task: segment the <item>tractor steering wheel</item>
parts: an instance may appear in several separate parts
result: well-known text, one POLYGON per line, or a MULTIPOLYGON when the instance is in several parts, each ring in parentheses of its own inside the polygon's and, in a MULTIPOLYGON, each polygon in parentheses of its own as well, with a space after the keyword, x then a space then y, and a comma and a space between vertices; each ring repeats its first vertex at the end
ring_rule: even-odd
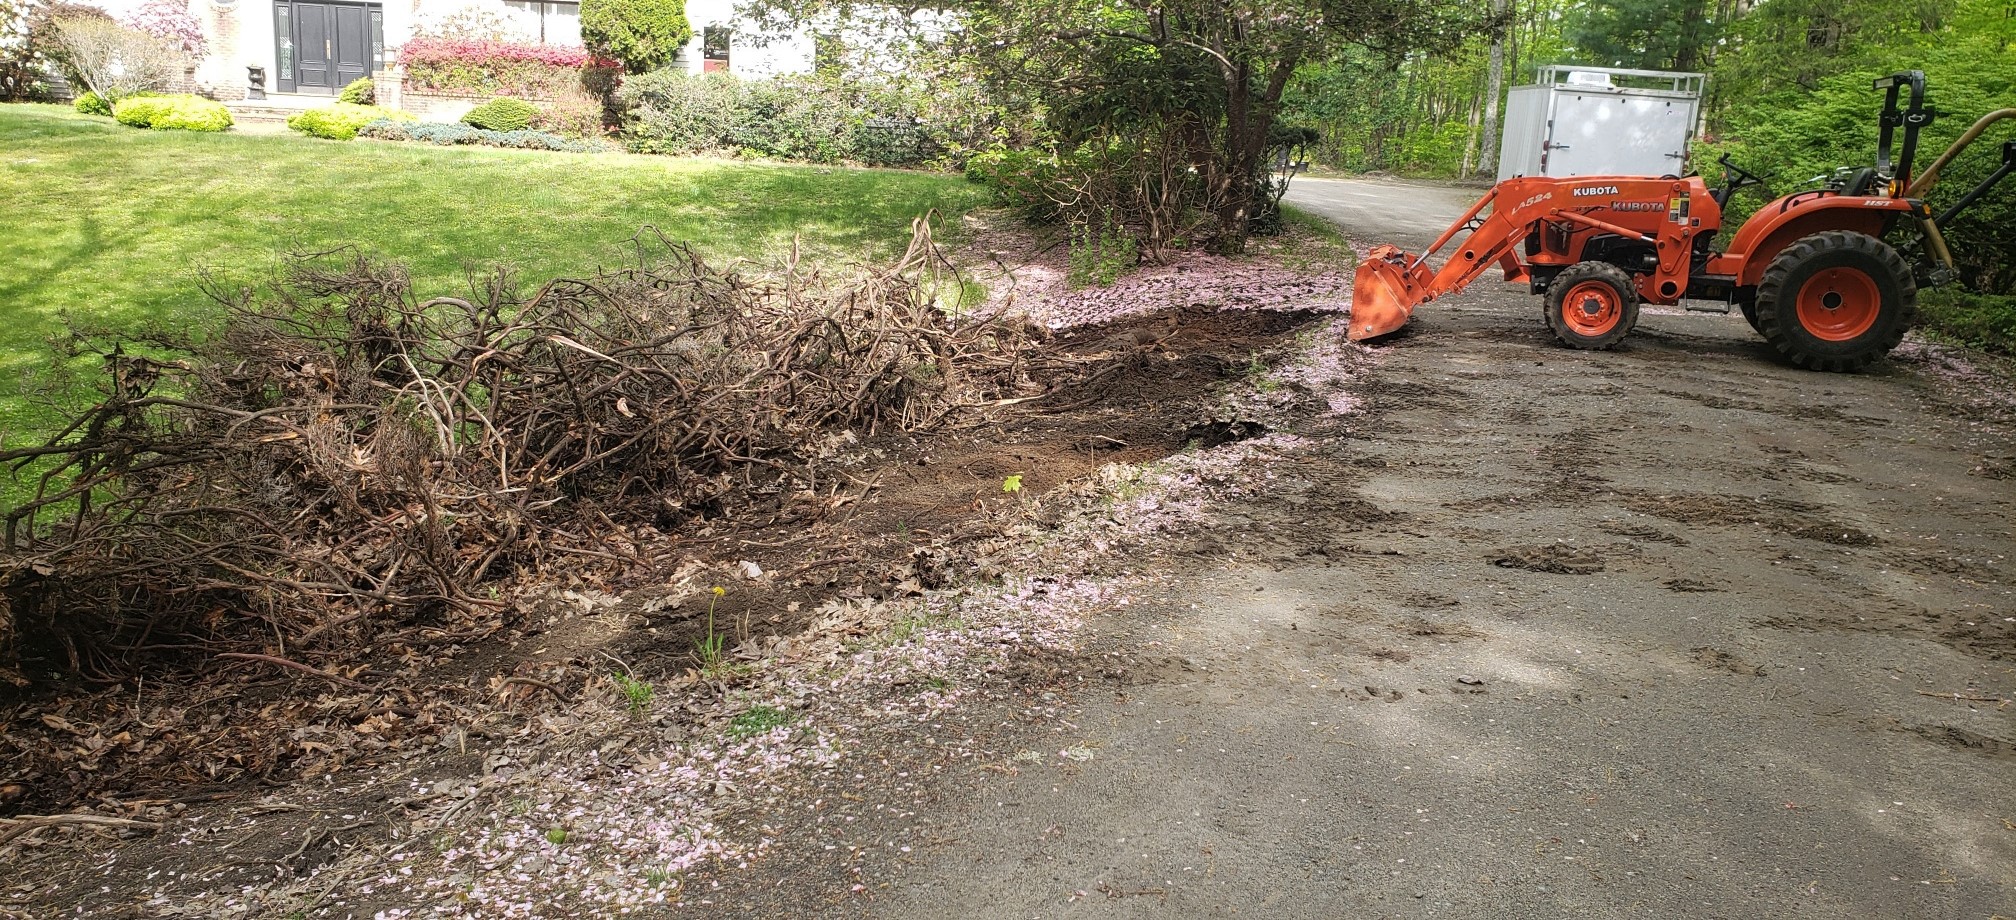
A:
POLYGON ((1751 185, 1763 187, 1770 175, 1760 176, 1744 169, 1733 162, 1729 154, 1725 153, 1716 160, 1724 169, 1724 188, 1718 191, 1716 195, 1718 205, 1726 205, 1736 192, 1751 185))

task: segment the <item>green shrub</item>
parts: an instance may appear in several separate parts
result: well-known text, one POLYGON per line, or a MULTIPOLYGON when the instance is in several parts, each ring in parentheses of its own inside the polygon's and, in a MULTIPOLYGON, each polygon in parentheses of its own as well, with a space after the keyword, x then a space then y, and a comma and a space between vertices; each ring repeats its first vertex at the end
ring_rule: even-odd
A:
POLYGON ((156 117, 165 114, 169 103, 167 99, 158 96, 129 98, 113 106, 113 116, 120 124, 138 128, 150 128, 156 117))
POLYGON ((1154 176, 1154 146, 1127 138, 1110 136, 1063 151, 999 147, 970 156, 964 169, 968 179, 991 188, 998 201, 1031 222, 1063 225, 1070 230, 1071 284, 1107 284, 1160 249, 1185 247, 1198 213, 1182 201, 1196 190, 1185 190, 1183 197, 1151 198, 1141 193, 1151 187, 1137 177, 1154 176))
POLYGON ((375 86, 371 78, 364 77, 353 81, 342 89, 338 97, 339 102, 361 105, 375 105, 375 86))
POLYGON ((120 100, 113 108, 114 117, 119 123, 133 127, 163 130, 183 130, 209 132, 225 131, 233 125, 233 119, 227 107, 215 101, 192 95, 149 96, 130 97, 120 100))
POLYGON ((571 137, 600 137, 604 132, 605 105, 600 99, 579 88, 565 91, 540 107, 531 127, 538 130, 571 137))
POLYGON ((480 129, 496 131, 517 131, 527 129, 540 114, 538 107, 529 102, 509 97, 498 97, 476 107, 461 117, 461 123, 480 129))
POLYGON ((631 77, 618 88, 616 109, 622 113, 621 135, 626 146, 637 152, 672 154, 711 152, 825 163, 855 160, 880 165, 912 165, 939 156, 947 147, 934 136, 941 127, 920 117, 923 101, 912 93, 819 75, 799 75, 749 82, 725 73, 691 75, 681 70, 667 69, 631 77))
POLYGON ((1103 287, 1112 285, 1124 273, 1139 263, 1139 247, 1136 240, 1112 224, 1110 214, 1106 214, 1097 228, 1089 224, 1073 228, 1069 243, 1069 270, 1066 282, 1075 288, 1093 284, 1103 287))
POLYGON ((902 166, 918 164, 934 158, 944 152, 942 144, 932 136, 920 119, 871 115, 863 118, 852 127, 850 142, 854 158, 871 165, 902 166))
MULTIPOLYGON (((356 137, 392 141, 404 141, 414 139, 411 132, 415 129, 430 127, 435 127, 434 123, 424 123, 380 118, 365 124, 358 129, 356 137)), ((468 130, 466 126, 455 125, 451 126, 468 130)))
POLYGON ((933 109, 929 96, 895 84, 847 80, 831 75, 793 75, 764 80, 743 80, 726 73, 689 74, 682 70, 666 69, 627 78, 616 91, 615 110, 621 113, 620 137, 635 152, 681 155, 706 152, 828 163, 850 160, 879 165, 914 165, 938 158, 966 141, 964 127, 932 117, 968 118, 969 112, 933 109))
POLYGON ((1058 187, 1066 165, 1056 154, 1038 149, 1014 149, 999 148, 981 152, 968 159, 964 171, 968 180, 984 185, 994 193, 998 201, 1025 218, 1037 222, 1053 222, 1060 219, 1056 196, 1062 192, 1058 187))
POLYGON ((1920 322, 1923 327, 1946 338, 2002 354, 2016 354, 2016 297, 1970 293, 1954 286, 1922 291, 1920 301, 1920 322))
POLYGON ((676 69, 665 69, 628 78, 616 92, 625 116, 622 132, 627 146, 640 153, 687 154, 722 148, 737 130, 741 112, 737 98, 742 83, 726 73, 692 75, 676 69))
POLYGON ((155 129, 163 129, 218 132, 227 130, 233 126, 234 120, 228 108, 219 102, 195 96, 184 96, 176 100, 163 117, 157 118, 151 126, 155 129))
MULTIPOLYGON (((113 105, 94 92, 87 91, 74 100, 73 109, 82 114, 111 117, 113 113, 113 105)), ((162 94, 149 91, 140 91, 123 98, 128 99, 157 97, 162 94)))
POLYGON ((670 65, 677 51, 691 39, 692 31, 685 14, 685 0, 583 0, 580 10, 580 27, 584 43, 592 50, 620 61, 630 73, 641 75, 670 65))
POLYGON ((87 91, 76 98, 73 106, 76 112, 87 115, 108 116, 113 115, 112 106, 95 92, 87 91))
POLYGON ((289 118, 287 124, 289 128, 312 136, 335 140, 351 140, 365 124, 381 119, 400 120, 414 120, 410 114, 376 106, 340 102, 327 106, 303 111, 289 118))
POLYGON ((740 110, 727 146, 754 150, 764 156, 818 163, 835 163, 853 156, 853 132, 865 116, 834 88, 814 80, 782 77, 776 79, 744 82, 735 100, 740 110))

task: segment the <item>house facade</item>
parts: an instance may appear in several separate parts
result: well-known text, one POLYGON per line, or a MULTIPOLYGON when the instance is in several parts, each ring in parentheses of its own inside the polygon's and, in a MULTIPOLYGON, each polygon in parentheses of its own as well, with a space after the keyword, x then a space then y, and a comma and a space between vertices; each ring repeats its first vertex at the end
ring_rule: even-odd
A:
MULTIPOLYGON (((510 17, 521 41, 580 46, 580 3, 569 0, 191 0, 191 10, 209 37, 208 53, 192 75, 195 90, 223 101, 245 100, 263 86, 266 99, 308 104, 333 96, 357 78, 369 76, 386 89, 380 101, 396 105, 399 45, 431 19, 469 7, 510 17)), ((751 78, 809 71, 813 68, 814 44, 806 33, 764 34, 734 12, 734 0, 688 0, 687 15, 695 34, 674 63, 693 72, 724 71, 751 78)), ((121 19, 139 5, 140 0, 111 0, 99 4, 121 19)))

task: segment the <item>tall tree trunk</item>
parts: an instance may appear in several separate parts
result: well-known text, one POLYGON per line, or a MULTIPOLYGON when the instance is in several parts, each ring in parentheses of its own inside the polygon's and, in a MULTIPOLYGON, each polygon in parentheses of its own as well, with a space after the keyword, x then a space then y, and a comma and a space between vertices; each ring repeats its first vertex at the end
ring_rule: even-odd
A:
POLYGON ((1215 203, 1220 225, 1216 248, 1228 253, 1242 252, 1248 238, 1265 155, 1283 91, 1301 60, 1298 50, 1285 50, 1267 76, 1267 84, 1256 93, 1252 85, 1252 67, 1243 61, 1226 71, 1228 86, 1221 199, 1215 203))
POLYGON ((1490 49, 1484 117, 1484 129, 1479 172, 1495 177, 1500 142, 1499 106, 1504 84, 1506 41, 1508 25, 1502 22, 1507 9, 1507 0, 1493 0, 1493 14, 1502 21, 1494 30, 1490 49))
POLYGON ((1221 148, 1221 162, 1216 201, 1212 202, 1219 219, 1218 238, 1221 248, 1234 253, 1243 250, 1253 191, 1253 165, 1245 154, 1250 141, 1251 123, 1251 86, 1250 65, 1242 61, 1226 71, 1227 99, 1224 142, 1221 148))
POLYGON ((1466 139, 1459 175, 1462 179, 1469 179, 1473 174, 1473 165, 1478 162, 1479 133, 1481 110, 1481 97, 1473 91, 1469 106, 1466 139))
POLYGON ((1704 21, 1706 0, 1688 0, 1683 5, 1679 40, 1671 67, 1677 71, 1694 71, 1698 69, 1704 49, 1704 21))

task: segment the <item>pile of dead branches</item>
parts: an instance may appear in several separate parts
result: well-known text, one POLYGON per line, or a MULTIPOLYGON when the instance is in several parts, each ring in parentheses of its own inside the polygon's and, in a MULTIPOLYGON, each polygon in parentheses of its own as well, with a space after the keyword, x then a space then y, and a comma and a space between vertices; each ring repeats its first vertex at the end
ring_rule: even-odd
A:
POLYGON ((335 674, 389 628, 423 628, 467 638, 500 621, 496 585, 562 567, 634 565, 647 539, 695 518, 736 512, 756 496, 810 496, 822 487, 821 453, 840 435, 927 428, 960 408, 1027 389, 1020 328, 959 320, 947 310, 961 291, 919 222, 910 249, 892 265, 830 277, 789 260, 762 273, 720 268, 659 237, 640 238, 637 267, 582 280, 554 280, 523 296, 504 275, 477 286, 482 296, 419 298, 401 270, 355 257, 326 256, 297 265, 283 282, 260 294, 213 290, 228 315, 221 332, 198 343, 167 335, 102 347, 106 378, 96 399, 44 444, 0 452, 29 496, 6 512, 0 558, 0 674, 19 682, 25 659, 89 679, 116 679, 164 656, 238 655, 335 674))

